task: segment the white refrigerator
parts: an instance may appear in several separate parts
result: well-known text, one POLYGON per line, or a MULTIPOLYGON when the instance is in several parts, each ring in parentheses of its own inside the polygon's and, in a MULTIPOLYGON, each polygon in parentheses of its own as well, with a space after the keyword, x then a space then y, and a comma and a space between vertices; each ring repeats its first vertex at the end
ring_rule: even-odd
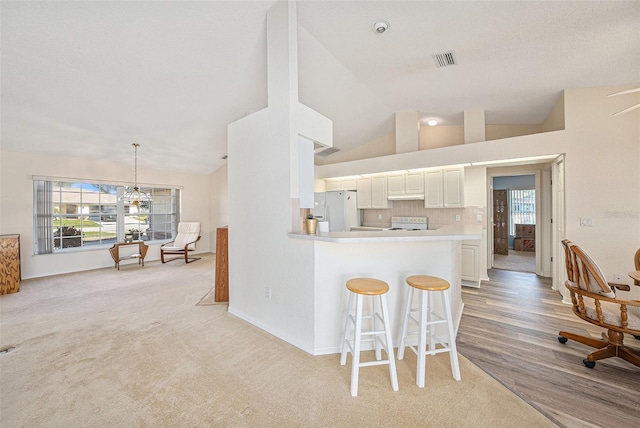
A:
POLYGON ((351 227, 359 226, 359 212, 357 208, 356 191, 327 191, 329 192, 316 193, 313 214, 317 218, 321 221, 328 221, 329 225, 329 231, 334 232, 339 232, 350 231, 351 227))

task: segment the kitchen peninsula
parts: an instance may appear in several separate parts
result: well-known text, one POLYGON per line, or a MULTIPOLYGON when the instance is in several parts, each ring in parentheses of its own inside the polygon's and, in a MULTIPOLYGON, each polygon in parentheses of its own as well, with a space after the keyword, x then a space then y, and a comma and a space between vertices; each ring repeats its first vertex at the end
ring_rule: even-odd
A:
MULTIPOLYGON (((313 350, 314 355, 339 353, 348 303, 348 292, 345 286, 347 280, 356 277, 371 277, 388 282, 390 289, 387 295, 394 345, 398 345, 402 327, 402 314, 407 294, 406 277, 417 274, 426 274, 441 277, 451 284, 452 309, 456 331, 462 314, 461 287, 461 241, 482 239, 482 226, 444 226, 436 230, 410 231, 381 230, 375 231, 334 232, 311 235, 303 233, 290 233, 288 237, 298 240, 300 245, 312 245, 314 257, 314 298, 313 319, 315 334, 313 350)), ((442 313, 438 307, 437 312, 442 313)))

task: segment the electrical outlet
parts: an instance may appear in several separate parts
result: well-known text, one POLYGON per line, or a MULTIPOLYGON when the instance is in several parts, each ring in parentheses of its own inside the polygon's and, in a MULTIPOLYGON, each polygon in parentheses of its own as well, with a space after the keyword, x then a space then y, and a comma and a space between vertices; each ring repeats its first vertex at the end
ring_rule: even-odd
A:
POLYGON ((614 281, 622 281, 622 276, 624 276, 620 273, 614 273, 614 281))
POLYGON ((264 288, 264 294, 266 299, 271 299, 271 288, 267 286, 267 287, 264 288))
POLYGON ((476 216, 476 220, 479 222, 482 221, 482 214, 477 214, 476 216))
POLYGON ((460 215, 458 213, 455 217, 456 222, 457 221, 460 221, 461 219, 460 215))
POLYGON ((593 222, 591 218, 585 218, 581 217, 580 220, 580 226, 587 227, 593 227, 593 222))
POLYGON ((378 214, 378 220, 381 220, 382 218, 382 214, 378 214))

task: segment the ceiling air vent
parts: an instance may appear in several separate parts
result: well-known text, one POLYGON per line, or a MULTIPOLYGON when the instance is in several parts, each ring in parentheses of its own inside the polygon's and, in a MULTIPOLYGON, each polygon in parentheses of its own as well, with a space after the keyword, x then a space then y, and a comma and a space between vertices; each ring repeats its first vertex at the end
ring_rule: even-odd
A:
POLYGON ((443 67, 456 65, 458 64, 455 55, 455 51, 451 50, 453 51, 449 51, 442 53, 432 55, 435 63, 438 68, 443 67))
POLYGON ((329 147, 315 152, 315 156, 325 158, 339 151, 340 150, 334 147, 329 147))

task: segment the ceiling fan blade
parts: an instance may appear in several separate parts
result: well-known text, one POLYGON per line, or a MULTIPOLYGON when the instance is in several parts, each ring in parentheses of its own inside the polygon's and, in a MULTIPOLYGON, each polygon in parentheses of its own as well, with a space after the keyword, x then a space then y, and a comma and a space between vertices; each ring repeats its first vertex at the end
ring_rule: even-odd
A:
POLYGON ((612 96, 623 95, 632 93, 636 92, 640 92, 640 88, 633 88, 635 89, 630 89, 606 95, 610 97, 612 96))
POLYGON ((626 113, 635 109, 640 108, 640 103, 620 111, 612 115, 615 116, 617 116, 626 113))

